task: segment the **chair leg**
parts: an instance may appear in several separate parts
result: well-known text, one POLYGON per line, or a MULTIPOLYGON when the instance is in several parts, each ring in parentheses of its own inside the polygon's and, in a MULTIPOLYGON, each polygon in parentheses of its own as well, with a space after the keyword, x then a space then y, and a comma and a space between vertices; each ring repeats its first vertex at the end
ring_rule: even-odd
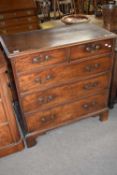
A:
POLYGON ((90 11, 91 0, 88 0, 88 15, 90 11))
POLYGON ((72 1, 74 12, 76 15, 76 8, 75 1, 73 0, 72 1))
POLYGON ((59 0, 57 0, 57 7, 59 15, 59 17, 63 17, 61 16, 60 5, 59 0))

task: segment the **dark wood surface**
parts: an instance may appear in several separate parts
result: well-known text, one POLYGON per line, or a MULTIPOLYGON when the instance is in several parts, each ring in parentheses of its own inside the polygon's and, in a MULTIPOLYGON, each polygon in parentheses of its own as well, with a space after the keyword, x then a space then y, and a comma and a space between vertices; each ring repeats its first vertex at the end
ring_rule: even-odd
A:
POLYGON ((30 32, 26 32, 13 35, 4 36, 0 39, 2 43, 5 47, 4 48, 6 51, 8 57, 16 56, 22 54, 40 51, 45 51, 55 48, 63 47, 75 44, 77 45, 77 43, 83 43, 99 40, 113 38, 115 37, 115 35, 106 30, 96 26, 97 25, 89 24, 79 24, 81 25, 76 25, 61 27, 60 28, 43 30, 39 31, 40 30, 30 32))
POLYGON ((35 1, 31 0, 19 0, 21 1, 17 0, 1 0, 0 3, 0 13, 3 12, 17 10, 24 9, 28 9, 34 7, 36 7, 35 1))
POLYGON ((2 157, 9 154, 22 150, 24 147, 24 145, 21 137, 20 134, 16 119, 16 118, 12 104, 11 92, 10 91, 8 86, 9 80, 6 74, 7 69, 7 65, 4 57, 1 51, 0 52, 0 157, 2 157))
POLYGON ((21 32, 27 31, 31 31, 39 28, 39 21, 37 15, 36 6, 35 1, 31 0, 19 0, 21 1, 15 0, 2 0, 0 3, 0 35, 4 35, 21 32))
POLYGON ((99 115, 102 122, 108 119, 108 102, 111 78, 114 58, 115 34, 109 32, 94 25, 88 24, 81 24, 79 25, 68 26, 56 29, 37 31, 6 36, 1 37, 1 43, 5 52, 11 63, 18 95, 19 102, 22 114, 22 122, 23 120, 26 136, 25 136, 28 147, 30 147, 36 144, 36 137, 41 134, 49 130, 65 124, 67 124, 77 120, 93 116, 99 115))

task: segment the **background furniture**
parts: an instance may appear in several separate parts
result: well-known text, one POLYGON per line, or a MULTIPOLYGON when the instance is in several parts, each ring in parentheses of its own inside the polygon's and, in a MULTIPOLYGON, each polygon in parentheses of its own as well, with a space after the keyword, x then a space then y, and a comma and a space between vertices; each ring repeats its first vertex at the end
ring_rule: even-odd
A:
POLYGON ((50 18, 50 14, 51 4, 50 0, 35 0, 37 7, 38 14, 40 19, 43 21, 49 20, 50 18))
POLYGON ((8 86, 9 84, 9 79, 7 75, 7 67, 4 56, 3 55, 0 49, 0 157, 22 150, 24 147, 24 146, 19 130, 18 123, 17 123, 15 114, 12 103, 12 99, 11 92, 8 86))
POLYGON ((81 13, 92 14, 96 13, 96 12, 100 6, 102 6, 104 4, 109 2, 109 0, 75 0, 76 5, 77 13, 81 13))
POLYGON ((39 21, 37 17, 37 12, 35 2, 32 0, 13 0, 2 0, 0 3, 0 34, 10 34, 14 33, 27 31, 37 29, 39 28, 39 21))
POLYGON ((53 0, 53 6, 54 14, 54 18, 56 18, 56 14, 58 10, 59 17, 62 17, 62 14, 65 14, 63 15, 68 14, 72 14, 76 12, 75 1, 73 0, 53 0))
POLYGON ((11 62, 18 94, 20 106, 22 114, 22 118, 26 135, 25 136, 28 147, 30 147, 36 144, 36 137, 41 134, 49 130, 68 123, 91 116, 99 115, 101 120, 103 121, 108 119, 108 102, 110 83, 114 57, 113 52, 115 37, 115 35, 94 25, 88 24, 80 24, 51 30, 44 30, 27 33, 23 33, 16 36, 2 36, 1 43, 7 55, 11 62))

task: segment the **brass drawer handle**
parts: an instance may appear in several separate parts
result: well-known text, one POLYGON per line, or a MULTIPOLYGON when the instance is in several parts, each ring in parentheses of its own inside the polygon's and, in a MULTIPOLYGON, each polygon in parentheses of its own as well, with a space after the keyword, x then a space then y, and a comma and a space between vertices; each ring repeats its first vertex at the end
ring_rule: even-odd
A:
POLYGON ((51 58, 51 56, 50 55, 46 55, 45 57, 45 61, 49 61, 51 58))
POLYGON ((99 84, 99 82, 94 82, 93 85, 93 87, 97 87, 99 84))
POLYGON ((95 101, 93 101, 91 105, 94 107, 97 106, 97 102, 95 101))
POLYGON ((83 106, 81 106, 85 109, 88 109, 89 107, 89 105, 87 104, 83 104, 83 106))
POLYGON ((56 115, 54 114, 51 115, 46 117, 46 116, 41 117, 41 123, 43 123, 43 124, 48 122, 53 121, 56 119, 56 115))
POLYGON ((51 120, 55 120, 56 118, 56 116, 55 115, 51 115, 50 118, 51 120))
POLYGON ((45 117, 42 117, 41 120, 42 123, 46 123, 47 121, 45 117))
POLYGON ((91 72, 95 70, 96 69, 100 68, 101 65, 98 63, 97 63, 93 65, 87 65, 85 68, 86 72, 91 72))
POLYGON ((92 65, 87 65, 85 68, 85 69, 87 72, 91 72, 92 70, 92 65))
POLYGON ((99 62, 98 64, 97 62, 94 67, 95 68, 99 68, 100 66, 99 62))
POLYGON ((91 52, 92 51, 92 47, 91 46, 87 46, 86 49, 87 52, 91 52))
POLYGON ((48 61, 52 58, 48 55, 44 56, 41 55, 41 56, 33 58, 32 63, 35 63, 33 64, 38 63, 45 61, 48 61))
POLYGON ((39 96, 38 101, 40 104, 47 103, 48 103, 54 99, 54 97, 50 95, 50 96, 43 98, 45 97, 40 97, 39 96))
POLYGON ((100 44, 96 44, 95 46, 95 50, 100 50, 101 49, 101 45, 100 44))
POLYGON ((40 83, 40 84, 45 82, 46 81, 48 81, 52 79, 54 77, 50 74, 48 74, 45 78, 45 81, 42 80, 41 79, 40 77, 35 78, 34 82, 35 80, 35 83, 40 83))
POLYGON ((94 88, 98 86, 99 82, 95 82, 93 83, 89 83, 83 86, 85 87, 82 87, 86 90, 89 90, 94 88))
POLYGON ((95 101, 88 103, 82 105, 83 109, 88 110, 90 108, 97 106, 97 102, 95 101))
POLYGON ((91 44, 93 45, 89 45, 84 49, 88 52, 93 52, 101 49, 101 44, 91 44))
POLYGON ((35 63, 39 63, 41 60, 41 58, 39 57, 35 57, 35 59, 34 57, 32 61, 35 65, 35 63))
POLYGON ((42 81, 41 83, 41 79, 42 78, 39 77, 35 78, 35 81, 34 79, 35 83, 40 83, 41 85, 42 81))
POLYGON ((47 102, 49 102, 53 100, 54 98, 54 97, 50 95, 50 96, 47 97, 47 102))
POLYGON ((48 74, 46 78, 46 80, 50 80, 54 77, 50 74, 48 74))
POLYGON ((44 98, 43 97, 39 97, 38 100, 40 103, 44 103, 44 98))

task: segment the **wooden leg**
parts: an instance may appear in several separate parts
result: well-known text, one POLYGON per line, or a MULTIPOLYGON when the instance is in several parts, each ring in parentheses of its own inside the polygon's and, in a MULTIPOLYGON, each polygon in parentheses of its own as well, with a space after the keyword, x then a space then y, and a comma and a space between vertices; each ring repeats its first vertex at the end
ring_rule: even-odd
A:
POLYGON ((110 109, 113 109, 114 107, 114 103, 110 103, 109 106, 110 109))
POLYGON ((42 132, 42 133, 31 136, 27 136, 25 139, 27 147, 29 148, 34 146, 38 143, 37 142, 36 138, 47 133, 46 131, 44 132, 42 132))
POLYGON ((108 120, 109 112, 110 111, 106 111, 100 114, 100 121, 107 121, 108 120))
POLYGON ((32 136, 34 137, 27 137, 26 140, 26 144, 28 148, 35 146, 37 144, 36 137, 32 136))

